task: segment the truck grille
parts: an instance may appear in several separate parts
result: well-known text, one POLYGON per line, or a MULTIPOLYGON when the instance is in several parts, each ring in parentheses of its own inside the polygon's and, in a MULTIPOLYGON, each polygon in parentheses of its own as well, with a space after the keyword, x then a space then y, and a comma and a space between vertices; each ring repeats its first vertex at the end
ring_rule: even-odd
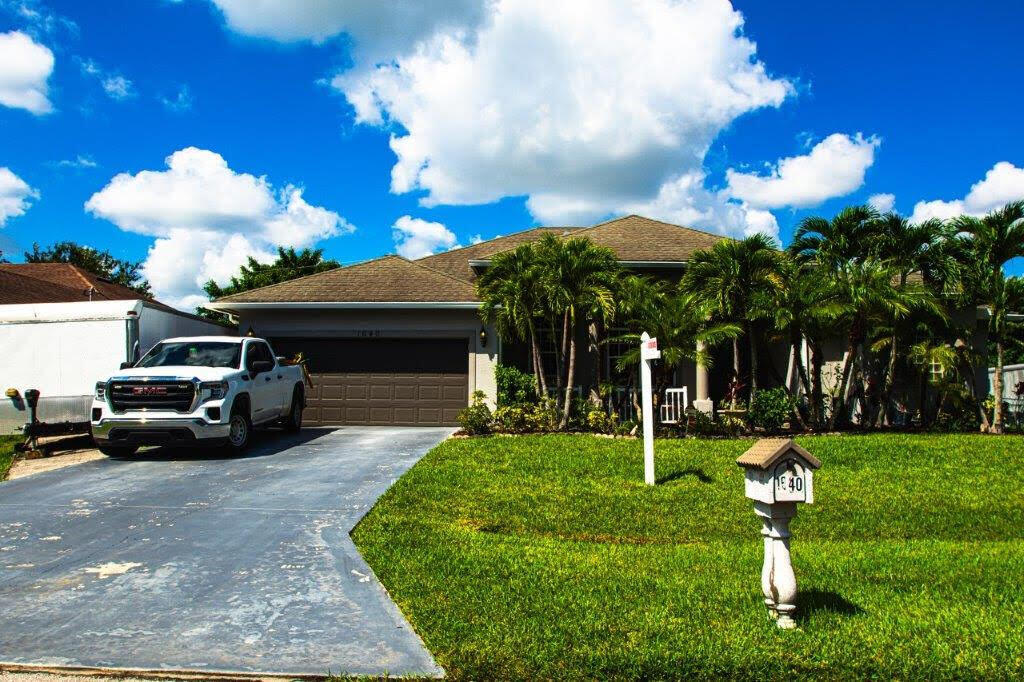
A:
POLYGON ((132 410, 155 410, 189 412, 195 397, 195 385, 190 381, 136 381, 126 380, 111 382, 109 394, 110 403, 114 412, 122 412, 132 410))

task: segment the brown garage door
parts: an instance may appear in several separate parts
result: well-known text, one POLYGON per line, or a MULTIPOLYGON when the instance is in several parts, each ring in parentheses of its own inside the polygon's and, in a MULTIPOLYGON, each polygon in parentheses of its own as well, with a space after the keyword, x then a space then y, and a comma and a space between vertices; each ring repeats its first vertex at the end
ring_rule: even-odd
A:
POLYGON ((468 352, 466 339, 407 339, 279 338, 270 340, 278 355, 291 356, 298 352, 304 353, 314 386, 307 390, 307 408, 304 417, 307 424, 318 425, 368 424, 395 425, 454 425, 458 412, 468 404, 468 352))

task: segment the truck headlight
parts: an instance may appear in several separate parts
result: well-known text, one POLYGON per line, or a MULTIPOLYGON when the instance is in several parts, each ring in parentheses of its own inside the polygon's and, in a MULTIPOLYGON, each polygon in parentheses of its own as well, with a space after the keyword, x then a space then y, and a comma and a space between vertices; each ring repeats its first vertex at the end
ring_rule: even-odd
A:
POLYGON ((95 398, 101 401, 105 400, 106 388, 106 382, 96 382, 95 387, 95 398))
POLYGON ((226 395, 228 387, 228 382, 224 381, 219 381, 215 382, 201 382, 200 389, 202 393, 202 401, 218 400, 223 399, 226 395))

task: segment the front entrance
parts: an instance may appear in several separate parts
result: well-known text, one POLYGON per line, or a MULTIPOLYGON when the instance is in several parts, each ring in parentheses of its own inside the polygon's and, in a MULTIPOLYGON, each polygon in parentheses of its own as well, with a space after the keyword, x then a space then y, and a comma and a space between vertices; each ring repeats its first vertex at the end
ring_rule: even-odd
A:
POLYGON ((314 384, 313 389, 307 388, 307 409, 304 416, 308 425, 455 425, 458 412, 468 405, 468 347, 466 339, 316 338, 274 338, 270 342, 277 354, 290 357, 299 352, 303 353, 314 384))

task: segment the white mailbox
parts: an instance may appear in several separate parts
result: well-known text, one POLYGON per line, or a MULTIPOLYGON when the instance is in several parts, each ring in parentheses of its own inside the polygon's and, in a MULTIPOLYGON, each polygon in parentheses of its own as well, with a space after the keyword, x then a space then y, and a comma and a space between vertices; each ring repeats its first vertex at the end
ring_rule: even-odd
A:
POLYGON ((798 502, 813 503, 813 470, 820 468, 820 461, 790 439, 761 439, 739 458, 736 463, 745 469, 745 493, 748 498, 767 504, 782 502, 798 502))
POLYGON ((765 605, 780 628, 789 629, 797 627, 792 615, 795 610, 796 580, 791 561, 789 521, 797 514, 797 503, 813 503, 814 489, 813 473, 822 465, 818 459, 790 439, 762 439, 736 460, 737 464, 745 469, 745 495, 754 501, 755 513, 762 519, 762 534, 764 541, 764 562, 762 568, 761 582, 765 605))

